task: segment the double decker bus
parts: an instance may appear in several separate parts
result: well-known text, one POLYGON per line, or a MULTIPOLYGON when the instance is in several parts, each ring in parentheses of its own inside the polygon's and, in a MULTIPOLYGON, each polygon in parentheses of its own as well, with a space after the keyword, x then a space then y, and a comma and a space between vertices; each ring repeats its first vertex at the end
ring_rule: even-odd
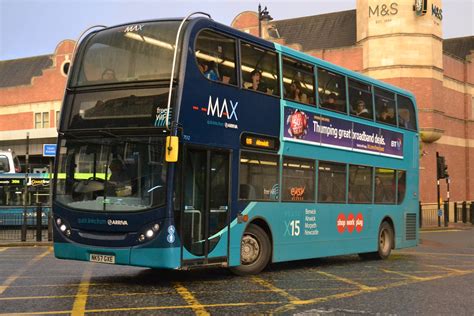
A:
POLYGON ((211 265, 229 267, 237 274, 258 274, 268 263, 357 253, 364 258, 388 258, 392 249, 417 246, 418 240, 418 138, 415 99, 409 92, 280 45, 263 40, 218 23, 208 17, 185 18, 139 22, 89 31, 78 45, 70 71, 61 117, 55 172, 66 176, 54 178, 54 248, 56 258, 156 268, 183 269, 211 265))

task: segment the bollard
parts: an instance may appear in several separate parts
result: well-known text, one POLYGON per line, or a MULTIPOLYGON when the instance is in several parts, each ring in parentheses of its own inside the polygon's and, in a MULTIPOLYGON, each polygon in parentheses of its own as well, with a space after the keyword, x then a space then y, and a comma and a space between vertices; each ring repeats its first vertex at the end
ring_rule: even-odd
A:
POLYGON ((458 219, 458 211, 457 202, 454 202, 454 222, 457 223, 458 219))
POLYGON ((449 203, 450 202, 446 201, 444 203, 444 226, 447 227, 448 227, 449 219, 449 203))
POLYGON ((36 214, 36 241, 40 242, 41 240, 42 242, 42 205, 41 203, 37 203, 36 214))
POLYGON ((422 222, 423 218, 422 213, 422 204, 423 203, 419 202, 419 228, 422 228, 422 222))
POLYGON ((467 222, 467 205, 466 201, 463 201, 462 206, 462 222, 465 223, 467 222))

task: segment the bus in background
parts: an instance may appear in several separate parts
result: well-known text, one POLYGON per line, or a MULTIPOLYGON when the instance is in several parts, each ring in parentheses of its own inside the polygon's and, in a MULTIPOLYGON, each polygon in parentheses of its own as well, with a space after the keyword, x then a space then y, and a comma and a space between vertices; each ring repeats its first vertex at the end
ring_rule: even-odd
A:
POLYGON ((36 225, 36 211, 39 205, 41 205, 42 211, 42 226, 48 226, 48 216, 50 211, 51 203, 50 181, 49 174, 30 174, 27 176, 23 173, 4 173, 0 175, 0 227, 6 227, 21 226, 23 223, 23 214, 26 209, 27 226, 36 225), (26 185, 26 195, 25 192, 25 183, 26 185))
POLYGON ((183 269, 212 265, 229 267, 237 274, 259 273, 268 263, 356 253, 365 258, 388 258, 392 249, 417 246, 418 240, 418 138, 415 99, 411 93, 291 49, 236 30, 207 18, 147 21, 90 31, 79 43, 69 75, 59 131, 56 173, 53 197, 55 254, 57 258, 157 268, 183 269))
POLYGON ((0 174, 7 173, 20 173, 21 171, 20 161, 19 160, 15 153, 9 150, 8 151, 4 151, 0 150, 0 174))

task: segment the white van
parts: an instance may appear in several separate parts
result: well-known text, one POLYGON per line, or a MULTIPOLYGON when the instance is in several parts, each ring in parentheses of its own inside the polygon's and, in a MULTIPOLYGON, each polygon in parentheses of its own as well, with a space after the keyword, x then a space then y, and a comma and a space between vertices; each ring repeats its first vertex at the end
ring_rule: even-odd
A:
POLYGON ((11 151, 0 151, 0 174, 5 173, 19 173, 21 172, 21 168, 19 160, 17 156, 11 151))

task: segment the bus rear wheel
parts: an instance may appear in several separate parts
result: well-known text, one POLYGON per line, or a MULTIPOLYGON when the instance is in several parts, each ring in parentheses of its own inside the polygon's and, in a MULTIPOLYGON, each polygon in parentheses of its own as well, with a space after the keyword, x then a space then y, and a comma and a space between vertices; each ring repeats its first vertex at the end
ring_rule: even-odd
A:
POLYGON ((379 229, 378 238, 378 248, 377 252, 367 253, 360 253, 359 256, 363 259, 370 259, 381 260, 386 259, 390 256, 394 243, 394 234, 392 226, 388 222, 384 221, 381 225, 379 229))
POLYGON ((235 274, 240 276, 257 274, 263 270, 266 267, 270 260, 271 252, 271 244, 268 236, 264 230, 258 226, 253 224, 250 224, 244 234, 241 241, 241 265, 236 267, 232 267, 231 271, 235 274))

